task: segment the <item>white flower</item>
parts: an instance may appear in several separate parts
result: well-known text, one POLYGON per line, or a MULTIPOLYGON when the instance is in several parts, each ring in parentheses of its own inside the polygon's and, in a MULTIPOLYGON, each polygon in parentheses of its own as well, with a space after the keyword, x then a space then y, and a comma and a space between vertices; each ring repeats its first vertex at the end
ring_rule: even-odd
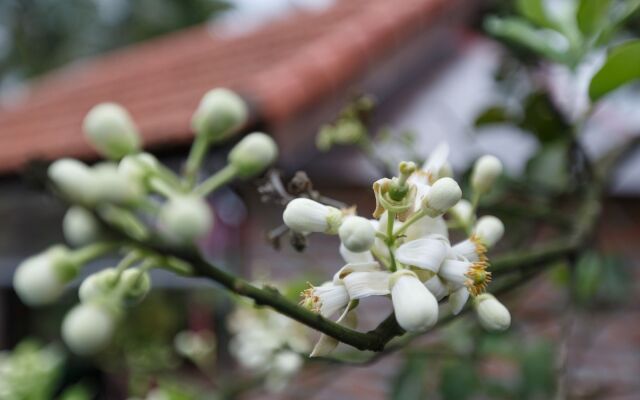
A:
POLYGON ((460 313, 467 302, 470 296, 469 290, 465 287, 461 287, 449 293, 448 302, 450 308, 450 312, 454 315, 456 315, 460 313))
POLYGON ((73 308, 67 315, 64 320, 62 326, 62 337, 69 348, 75 353, 79 355, 89 355, 97 353, 108 345, 112 337, 116 324, 116 318, 114 314, 104 306, 101 306, 96 303, 83 303, 73 308))
POLYGON ((42 253, 24 260, 17 268, 13 277, 13 287, 17 294, 24 303, 31 306, 39 306, 52 303, 57 300, 64 291, 66 283, 73 279, 77 273, 77 266, 73 265, 68 258, 68 250, 60 246, 55 246, 42 253))
POLYGON ((60 191, 71 200, 75 202, 90 205, 94 203, 99 195, 97 186, 93 172, 90 168, 80 161, 73 159, 66 158, 55 161, 48 169, 48 176, 60 191))
POLYGON ((479 320, 482 326, 489 331, 501 331, 505 330, 510 326, 511 318, 510 314, 507 308, 492 295, 487 293, 485 293, 476 297, 474 302, 479 320))
POLYGON ((309 199, 303 198, 296 198, 288 203, 283 214, 283 220, 286 225, 294 231, 302 233, 321 232, 334 234, 338 232, 339 227, 342 220, 342 212, 336 208, 330 207, 309 199))
POLYGON ((340 244, 339 251, 345 262, 350 263, 357 263, 374 262, 374 257, 370 251, 358 252, 353 252, 345 247, 343 243, 340 244))
POLYGON ((279 392, 286 388, 290 378, 303 366, 304 361, 299 354, 289 350, 281 350, 274 355, 271 361, 271 366, 266 376, 265 384, 267 389, 272 392, 279 392))
POLYGON ((219 88, 208 91, 203 97, 199 105, 192 118, 192 126, 197 135, 203 135, 211 141, 214 142, 222 140, 237 132, 246 122, 248 117, 248 110, 244 101, 235 93, 227 89, 222 88, 219 88))
POLYGON ((137 183, 141 185, 146 177, 158 169, 159 162, 152 154, 146 153, 140 153, 128 155, 121 160, 118 165, 118 170, 119 174, 129 180, 137 183))
MULTIPOLYGON (((338 345, 339 341, 327 335, 322 334, 311 352, 310 357, 320 357, 329 355, 338 345)), ((357 326, 357 314, 353 311, 347 308, 335 322, 349 329, 355 329, 357 326)))
POLYGON ((375 230, 370 221, 364 218, 356 216, 350 216, 345 218, 338 231, 341 242, 347 249, 353 252, 363 252, 369 250, 373 245, 375 238, 375 230))
POLYGON ((435 217, 444 213, 456 204, 461 199, 462 193, 460 188, 456 181, 449 177, 445 177, 437 180, 429 189, 424 197, 424 206, 428 210, 431 217, 435 217))
POLYGON ((477 239, 482 242, 485 246, 490 247, 494 246, 502 237, 504 234, 504 225, 497 217, 491 216, 482 216, 477 222, 474 229, 474 234, 477 239))
POLYGON ((481 240, 477 236, 473 235, 469 238, 456 244, 449 249, 449 255, 451 259, 466 260, 472 262, 483 261, 487 261, 486 253, 487 249, 481 240))
POLYGON ((213 212, 203 198, 195 195, 180 195, 168 199, 161 209, 159 215, 159 223, 169 239, 173 240, 179 243, 189 243, 204 236, 212 229, 214 222, 213 212))
POLYGON ((228 162, 235 170, 238 175, 243 178, 247 178, 259 174, 275 161, 278 155, 278 148, 275 142, 269 135, 259 132, 255 132, 246 136, 238 143, 234 147, 230 152, 228 156, 228 162))
POLYGON ((68 243, 74 246, 82 246, 97 241, 101 236, 100 224, 93 215, 93 214, 86 209, 80 206, 71 206, 64 215, 62 226, 65 239, 68 243))
POLYGON ((103 202, 119 204, 124 205, 133 204, 141 200, 144 194, 143 190, 139 182, 129 179, 125 176, 119 173, 117 164, 108 162, 104 162, 93 166, 93 176, 97 189, 97 193, 98 201, 103 202))
POLYGON ((395 272, 390 280, 391 296, 396 319, 401 328, 409 332, 423 332, 434 326, 438 319, 438 302, 434 296, 424 285, 415 274, 407 270, 395 272))
POLYGON ((471 185, 474 191, 480 194, 486 193, 491 189, 495 182, 502 172, 503 169, 502 164, 495 156, 489 155, 484 155, 477 160, 474 165, 471 176, 471 185))
POLYGON ((473 295, 477 295, 485 291, 488 284, 491 280, 491 274, 487 269, 488 265, 486 261, 471 262, 467 260, 462 260, 446 259, 440 267, 438 274, 449 286, 451 290, 455 290, 464 287, 473 295))
POLYGON ((330 317, 348 305, 350 299, 346 287, 341 283, 335 284, 332 282, 326 282, 320 286, 313 286, 303 292, 303 299, 301 304, 325 317, 330 317))
POLYGON ((436 235, 418 239, 402 244, 395 253, 397 261, 407 265, 416 267, 437 273, 448 252, 447 239, 436 235))
POLYGON ((449 294, 449 290, 444 281, 437 274, 429 279, 424 283, 425 287, 435 296, 437 300, 440 300, 449 294))
POLYGON ((83 123, 83 128, 86 136, 94 148, 100 153, 108 158, 119 159, 138 150, 140 146, 140 138, 136 127, 130 115, 125 108, 115 103, 102 103, 93 107, 86 116, 83 123))

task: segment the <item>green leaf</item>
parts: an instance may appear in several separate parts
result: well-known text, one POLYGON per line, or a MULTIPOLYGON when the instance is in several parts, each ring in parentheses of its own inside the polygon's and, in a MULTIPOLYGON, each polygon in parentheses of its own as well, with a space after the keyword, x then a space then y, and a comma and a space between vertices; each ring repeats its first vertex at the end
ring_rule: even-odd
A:
POLYGON ((538 55, 560 63, 566 63, 568 60, 565 51, 553 46, 554 41, 548 36, 550 32, 537 29, 526 20, 520 18, 510 17, 506 18, 490 17, 485 20, 484 28, 491 34, 496 37, 504 40, 532 51, 538 55))
POLYGON ((612 14, 610 18, 604 25, 602 30, 595 43, 596 46, 604 45, 610 41, 614 34, 628 22, 640 8, 640 0, 628 0, 618 3, 616 8, 614 8, 617 12, 612 14))
POLYGON ((394 378, 392 389, 391 399, 396 400, 409 400, 426 398, 426 388, 424 384, 424 377, 428 363, 426 357, 413 355, 408 357, 405 363, 394 378))
POLYGON ((541 92, 534 92, 525 99, 523 107, 524 108, 522 120, 519 125, 522 129, 533 132, 542 144, 547 143, 568 137, 570 127, 547 93, 541 92))
POLYGON ((609 54, 604 64, 591 80, 589 91, 590 98, 595 101, 616 89, 635 80, 640 78, 640 39, 636 39, 625 43, 613 49, 609 54))
POLYGON ((455 361, 448 364, 443 368, 440 386, 441 395, 444 400, 463 400, 471 398, 478 388, 478 377, 472 363, 468 362, 455 361))
POLYGON ((476 127, 487 125, 504 123, 512 121, 512 117, 504 107, 498 106, 491 106, 480 113, 476 118, 475 123, 474 123, 476 127))
POLYGON ((554 378, 554 352, 549 343, 544 342, 540 342, 527 348, 520 356, 521 378, 521 382, 519 390, 521 394, 518 398, 550 398, 549 395, 553 392, 555 379, 554 378))
POLYGON ((553 21, 549 19, 544 4, 544 0, 518 0, 516 5, 518 10, 521 15, 525 17, 532 22, 542 27, 553 27, 553 21))
POLYGON ((591 252, 585 254, 578 260, 575 271, 575 290, 576 300, 583 304, 591 302, 594 298, 597 292, 599 286, 599 282, 602 274, 602 260, 597 253, 591 252))
POLYGON ((526 168, 526 176, 531 183, 553 193, 560 193, 567 188, 569 180, 567 152, 567 144, 563 141, 555 143, 546 144, 528 161, 526 168))
POLYGON ((93 396, 91 392, 85 385, 81 384, 77 384, 65 390, 58 400, 89 400, 93 398, 93 396))
POLYGON ((607 21, 608 14, 611 4, 611 0, 581 0, 578 6, 576 18, 577 18, 578 27, 582 33, 588 36, 592 35, 602 28, 604 23, 607 21))

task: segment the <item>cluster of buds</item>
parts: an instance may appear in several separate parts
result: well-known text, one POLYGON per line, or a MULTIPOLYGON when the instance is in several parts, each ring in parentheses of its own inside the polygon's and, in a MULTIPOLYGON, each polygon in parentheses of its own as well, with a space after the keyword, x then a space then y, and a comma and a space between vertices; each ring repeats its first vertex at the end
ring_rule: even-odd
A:
MULTIPOLYGON (((378 179, 373 185, 377 205, 372 220, 357 216, 353 208, 341 210, 304 198, 293 199, 284 210, 283 220, 290 229, 305 235, 312 233, 337 234, 340 239, 340 252, 346 263, 331 280, 319 286, 312 286, 303 292, 302 305, 326 317, 338 315, 337 322, 346 326, 356 327, 355 310, 361 299, 371 296, 386 296, 391 298, 396 320, 403 329, 410 332, 422 332, 432 328, 444 315, 458 315, 471 297, 482 326, 491 330, 504 330, 510 325, 510 315, 507 309, 485 290, 491 281, 487 251, 497 243, 504 234, 504 225, 494 216, 477 217, 476 210, 480 196, 490 191, 503 169, 499 159, 489 155, 481 157, 474 165, 471 181, 472 201, 463 199, 460 187, 453 177, 447 160, 449 149, 444 143, 436 149, 421 169, 411 162, 400 162, 398 177, 378 179), (459 230, 465 237, 458 242, 450 243, 450 230, 459 230)), ((323 335, 311 355, 325 355, 334 349, 338 342, 323 335)))
POLYGON ((273 139, 264 133, 256 132, 246 135, 229 151, 226 167, 201 180, 201 165, 210 146, 230 138, 248 123, 248 109, 241 97, 226 89, 214 89, 205 94, 192 118, 195 139, 182 175, 166 167, 152 155, 141 151, 142 140, 133 118, 125 108, 115 103, 103 103, 92 108, 85 117, 83 128, 88 143, 107 160, 90 166, 76 159, 62 159, 50 164, 48 175, 56 191, 72 204, 64 217, 63 228, 65 239, 72 248, 59 245, 27 259, 17 267, 14 277, 14 287, 21 300, 34 307, 49 304, 59 299, 68 284, 78 276, 83 266, 115 249, 128 253, 116 267, 105 269, 87 277, 81 284, 79 291, 80 304, 69 312, 62 325, 62 336, 71 350, 82 355, 92 354, 107 346, 125 308, 140 302, 151 288, 149 269, 162 268, 184 273, 189 267, 148 251, 116 245, 118 238, 112 227, 134 240, 152 239, 169 246, 193 247, 214 228, 214 212, 206 199, 209 194, 235 179, 247 179, 259 175, 277 159, 278 149, 273 139))

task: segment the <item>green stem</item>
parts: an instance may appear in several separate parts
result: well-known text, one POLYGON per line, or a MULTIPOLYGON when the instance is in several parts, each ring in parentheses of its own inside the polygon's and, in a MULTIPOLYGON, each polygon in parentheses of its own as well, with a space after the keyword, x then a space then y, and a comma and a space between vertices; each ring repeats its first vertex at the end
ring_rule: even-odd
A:
POLYGON ((387 210, 387 241, 386 243, 389 251, 390 263, 389 268, 391 272, 397 271, 397 267, 394 252, 395 237, 393 233, 393 227, 395 219, 395 213, 387 210))
POLYGON ((207 179, 194 189, 194 193, 200 196, 205 196, 214 191, 220 187, 228 183, 232 180, 237 176, 237 170, 233 166, 229 164, 207 179))
POLYGON ((158 177, 154 177, 148 180, 148 184, 150 189, 166 198, 170 198, 176 195, 176 190, 169 184, 164 180, 158 177))
POLYGON ((116 267, 116 277, 114 281, 118 282, 123 272, 130 267, 142 257, 142 256, 139 252, 134 250, 130 252, 120 261, 116 267))
POLYGON ((406 220, 401 227, 398 228, 392 235, 396 238, 403 234, 410 226, 419 220, 427 215, 426 211, 425 209, 421 209, 406 220))
POLYGON ((184 174, 188 187, 191 188, 195 185, 197 174, 207 153, 210 143, 208 139, 203 135, 197 135, 193 143, 187 160, 185 165, 184 174))
POLYGON ((119 247, 119 244, 114 242, 100 242, 98 243, 94 243, 73 251, 70 256, 74 264, 79 265, 83 265, 87 263, 103 256, 115 250, 119 247))

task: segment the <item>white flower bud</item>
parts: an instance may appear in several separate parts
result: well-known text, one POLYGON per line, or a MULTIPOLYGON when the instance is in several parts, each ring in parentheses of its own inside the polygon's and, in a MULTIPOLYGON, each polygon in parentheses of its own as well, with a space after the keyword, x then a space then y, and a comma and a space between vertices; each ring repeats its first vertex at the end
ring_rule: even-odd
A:
POLYGON ((407 270, 402 270, 393 274, 390 279, 390 285, 392 301, 396 319, 399 325, 405 330, 409 332, 423 332, 434 326, 438 319, 438 302, 434 296, 424 285, 415 274, 407 270))
POLYGON ((228 163, 232 165, 239 176, 245 178, 259 174, 275 161, 278 155, 278 148, 274 140, 268 135, 259 132, 255 132, 246 136, 233 147, 228 156, 228 163))
POLYGON ((212 229, 214 221, 213 213, 211 209, 203 198, 195 195, 181 195, 170 198, 162 207, 159 214, 159 222, 163 230, 169 238, 179 243, 189 243, 204 236, 212 229))
POLYGON ((128 306, 135 305, 141 302, 149 292, 151 288, 151 280, 148 272, 135 268, 131 268, 124 271, 122 275, 119 284, 123 294, 123 299, 128 306))
POLYGON ((94 203, 99 195, 97 186, 93 172, 90 168, 83 163, 77 160, 68 158, 55 161, 48 169, 48 176, 54 183, 59 190, 72 201, 90 205, 94 203))
POLYGON ((442 214, 458 203, 461 198, 462 192, 457 182, 451 178, 445 176, 444 178, 438 179, 430 188, 425 197, 425 205, 430 212, 432 217, 442 214))
POLYGON ((341 241, 348 250, 358 253, 369 250, 373 245, 375 238, 375 229, 369 220, 358 216, 350 216, 345 219, 340 226, 339 231, 339 236, 341 241))
POLYGON ((77 273, 77 266, 73 265, 68 256, 68 250, 62 246, 55 246, 40 254, 31 257, 23 261, 17 268, 13 277, 13 287, 17 294, 24 303, 31 306, 39 306, 52 303, 58 299, 64 291, 66 283, 73 279, 77 273))
POLYGON ((116 325, 116 316, 107 308, 96 303, 83 303, 73 308, 66 316, 62 325, 62 335, 63 339, 69 348, 75 353, 79 355, 91 355, 97 353, 108 345, 114 332, 116 325))
POLYGON ((202 99, 192 118, 192 127, 197 135, 204 135, 212 142, 223 140, 236 132, 246 123, 248 116, 248 110, 244 101, 235 93, 227 89, 220 88, 209 91, 205 94, 202 99))
POLYGON ((470 202, 462 198, 456 205, 448 211, 459 221, 465 224, 470 224, 473 218, 473 208, 470 202))
POLYGON ((478 317, 481 324, 484 328, 490 331, 504 331, 510 326, 511 318, 510 314, 507 308, 492 295, 487 293, 483 293, 475 298, 475 305, 478 317))
POLYGON ((96 241, 100 238, 101 234, 100 225, 91 212, 84 208, 79 206, 71 206, 64 215, 62 226, 65 239, 68 243, 74 246, 83 246, 96 241))
POLYGON ((504 226, 500 219, 494 216, 483 216, 478 220, 474 229, 474 234, 485 246, 490 247, 494 246, 502 237, 504 233, 504 226))
POLYGON ((295 232, 306 233, 316 232, 336 234, 342 221, 342 213, 338 209, 324 205, 315 201, 304 198, 296 198, 288 203, 283 214, 283 220, 286 225, 295 232))
POLYGON ((491 189, 497 178, 501 175, 503 168, 501 161, 493 155, 486 155, 479 158, 474 165, 471 177, 471 185, 474 191, 481 194, 488 192, 491 189))
POLYGON ((115 159, 119 159, 138 150, 140 146, 140 138, 136 127, 130 115, 126 109, 120 105, 115 103, 102 103, 93 107, 86 116, 83 123, 83 128, 86 136, 94 148, 100 153, 106 157, 115 159))
POLYGON ((158 168, 159 162, 152 154, 146 153, 139 153, 126 156, 118 163, 118 171, 120 175, 131 181, 137 182, 138 184, 142 184, 144 179, 150 174, 158 168))
POLYGON ((143 188, 139 182, 128 178, 120 173, 116 164, 106 162, 95 165, 93 169, 96 183, 98 190, 98 201, 125 205, 135 203, 141 200, 144 194, 143 188))
POLYGON ((86 303, 95 301, 109 295, 115 288, 117 284, 118 273, 115 268, 107 268, 88 276, 81 284, 79 288, 78 295, 81 302, 86 303))

